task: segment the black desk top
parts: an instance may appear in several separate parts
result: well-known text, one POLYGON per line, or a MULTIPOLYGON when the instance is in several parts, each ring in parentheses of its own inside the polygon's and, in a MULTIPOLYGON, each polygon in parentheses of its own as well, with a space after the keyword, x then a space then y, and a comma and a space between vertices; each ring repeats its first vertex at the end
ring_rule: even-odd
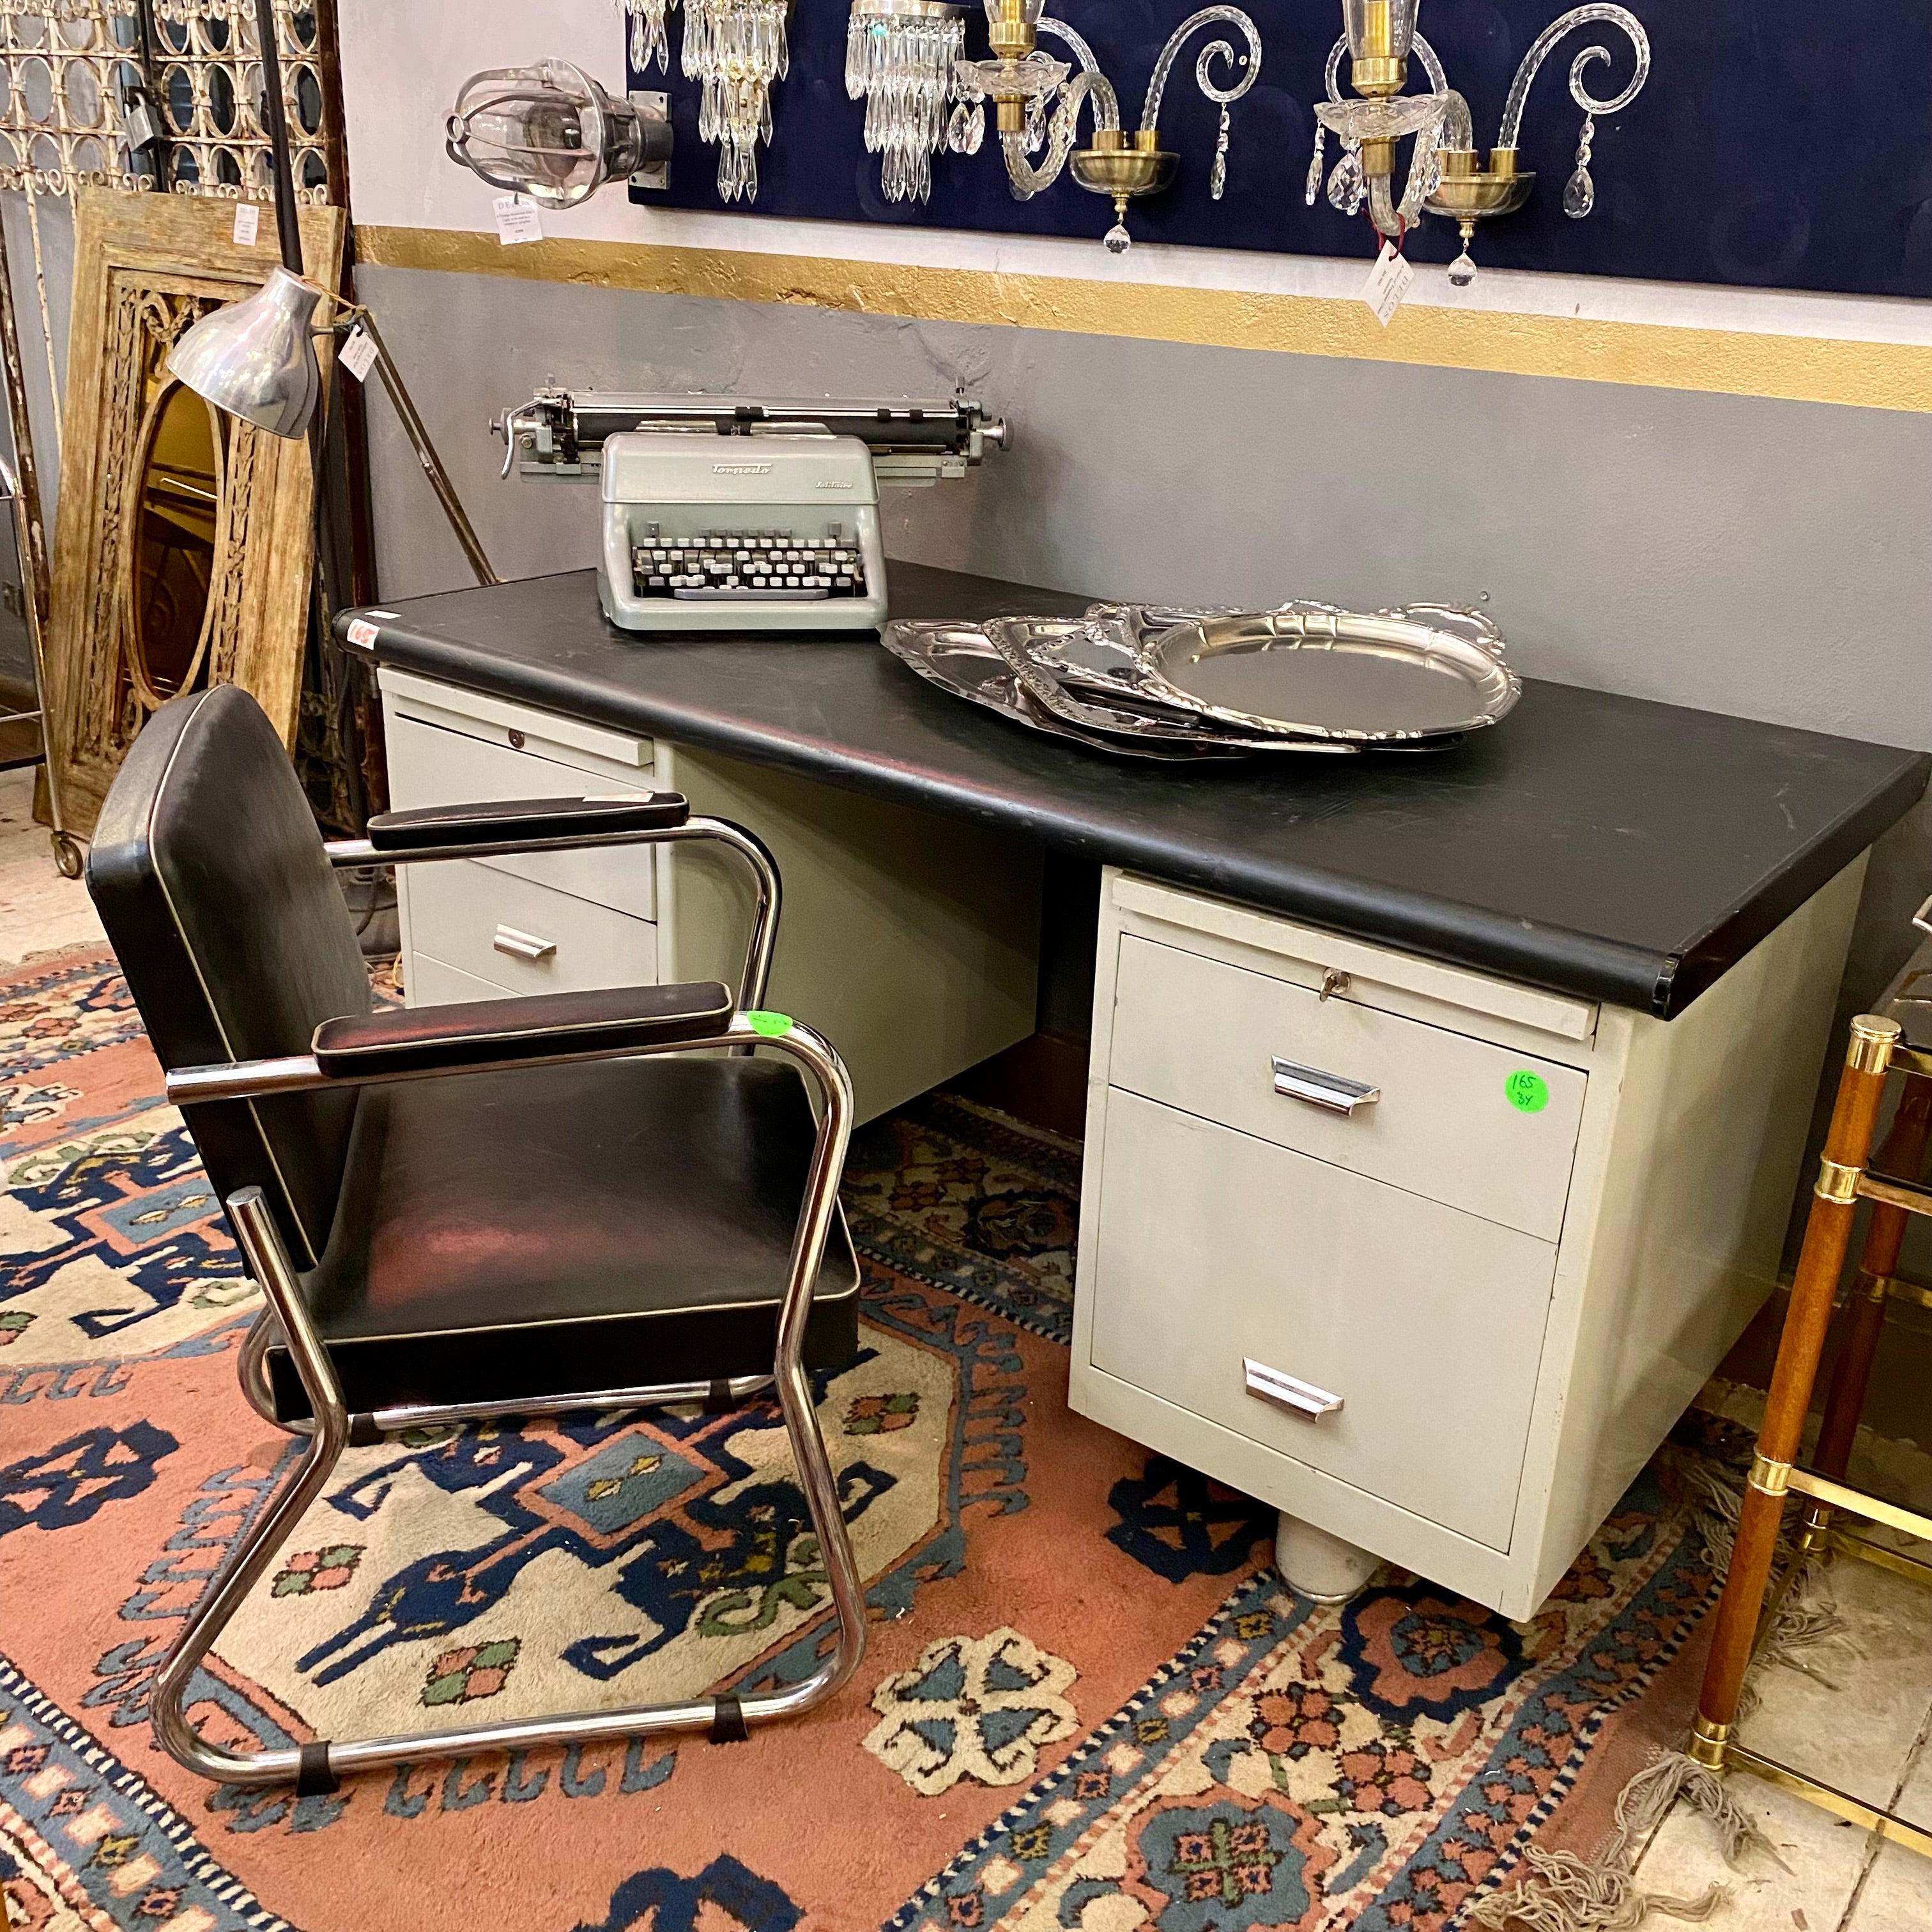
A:
MULTIPOLYGON (((626 634, 607 623, 589 571, 408 600, 379 620, 380 662, 539 707, 1006 827, 1067 850, 1272 910, 1324 928, 1565 992, 1672 1016, 1910 808, 1932 774, 1927 755, 1552 683, 1532 682, 1511 717, 1452 751, 1180 767, 1118 760, 1030 731, 931 687, 864 634, 670 636, 626 634)), ((1078 614, 1086 598, 897 562, 890 585, 896 615, 971 619, 999 613, 1078 614)))

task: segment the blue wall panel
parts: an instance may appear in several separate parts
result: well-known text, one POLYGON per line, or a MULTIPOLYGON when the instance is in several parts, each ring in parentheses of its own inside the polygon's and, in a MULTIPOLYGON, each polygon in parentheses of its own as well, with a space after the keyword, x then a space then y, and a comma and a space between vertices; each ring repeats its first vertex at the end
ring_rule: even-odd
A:
MULTIPOLYGON (((1529 207, 1480 230, 1474 253, 1486 266, 1882 295, 1932 295, 1932 0, 1882 0, 1870 8, 1805 0, 1633 0, 1652 39, 1654 70, 1635 103, 1598 127, 1594 140, 1595 212, 1582 222, 1564 218, 1558 205, 1582 118, 1567 92, 1570 60, 1594 38, 1612 53, 1588 76, 1600 98, 1618 92, 1630 72, 1628 42, 1614 28, 1580 28, 1545 62, 1524 118, 1522 163, 1540 176, 1529 207)), ((1234 112, 1227 189, 1219 203, 1207 191, 1217 113, 1194 86, 1192 51, 1177 64, 1161 116, 1162 142, 1182 157, 1174 187, 1132 207, 1129 224, 1138 240, 1324 256, 1373 254, 1368 222, 1303 200, 1323 66, 1340 25, 1336 0, 1251 0, 1264 48, 1261 79, 1234 112)), ((842 80, 847 12, 842 0, 795 0, 790 76, 773 89, 774 142, 760 154, 757 214, 1098 239, 1112 220, 1111 206, 1065 177, 1030 203, 1012 199, 991 128, 979 155, 937 157, 932 200, 924 207, 886 203, 861 139, 864 105, 848 99, 842 80)), ((1480 146, 1492 141, 1510 80, 1522 52, 1562 8, 1552 0, 1424 0, 1420 23, 1473 110, 1480 146)), ((1132 124, 1158 49, 1187 10, 1186 0, 1050 0, 1049 8, 1090 40, 1132 124)), ((670 196, 632 191, 640 203, 716 209, 716 152, 697 140, 697 87, 677 67, 681 15, 673 14, 671 74, 630 76, 630 84, 670 91, 679 145, 670 196)), ((1408 244, 1414 260, 1446 262, 1457 250, 1454 225, 1430 217, 1408 244)), ((984 54, 984 23, 976 8, 968 26, 969 54, 984 54)))

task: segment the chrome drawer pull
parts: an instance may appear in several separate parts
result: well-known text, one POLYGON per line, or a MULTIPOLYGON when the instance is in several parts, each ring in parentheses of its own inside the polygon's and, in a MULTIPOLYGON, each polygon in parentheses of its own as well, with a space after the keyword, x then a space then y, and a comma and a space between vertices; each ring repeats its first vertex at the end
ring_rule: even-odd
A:
POLYGON ((501 953, 532 962, 542 961, 555 953, 556 943, 500 924, 496 927, 492 943, 494 949, 501 953))
POLYGON ((1375 1104, 1381 1098, 1379 1088, 1274 1057, 1272 1061, 1275 1092, 1351 1116, 1357 1108, 1375 1104))
POLYGON ((1277 1403, 1317 1418, 1342 1408, 1345 1399, 1250 1358, 1243 1358, 1246 1390, 1250 1395, 1277 1403))

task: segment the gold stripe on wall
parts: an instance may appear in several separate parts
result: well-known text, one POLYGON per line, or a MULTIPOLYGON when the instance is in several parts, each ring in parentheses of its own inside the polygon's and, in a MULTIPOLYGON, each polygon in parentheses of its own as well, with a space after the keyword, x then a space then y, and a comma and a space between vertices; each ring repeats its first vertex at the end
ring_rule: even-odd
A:
POLYGON ((556 238, 505 248, 491 235, 469 231, 364 226, 356 230, 358 259, 376 266, 495 274, 586 286, 812 307, 943 322, 993 324, 1186 344, 1932 413, 1932 347, 1409 305, 1384 330, 1360 302, 1336 298, 1121 284, 988 271, 705 248, 556 238))

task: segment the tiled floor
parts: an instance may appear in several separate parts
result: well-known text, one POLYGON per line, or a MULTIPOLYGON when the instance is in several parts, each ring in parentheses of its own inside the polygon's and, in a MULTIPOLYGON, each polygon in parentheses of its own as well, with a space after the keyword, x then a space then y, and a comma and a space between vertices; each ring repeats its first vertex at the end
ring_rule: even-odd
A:
POLYGON ((55 867, 47 830, 32 819, 33 775, 31 768, 0 772, 0 964, 10 964, 32 956, 104 938, 82 881, 63 879, 55 867))
MULTIPOLYGON (((1761 1705, 1739 1730, 1744 1740, 1932 1829, 1932 1594, 1864 1564, 1844 1562, 1833 1573, 1838 1606, 1852 1628, 1850 1641, 1817 1653, 1816 1666, 1840 1687, 1834 1691, 1794 1670, 1776 1668, 1760 1677, 1761 1705)), ((1751 1852, 1738 1872, 1726 1868, 1709 1823, 1681 1805, 1666 1819, 1641 1856, 1637 1878, 1646 1892, 1695 1897, 1714 1881, 1728 1883, 1730 1894, 1708 1922, 1712 1932, 1932 1932, 1932 1863, 1745 1776, 1732 1784, 1784 1862, 1751 1852)), ((62 879, 53 866, 45 830, 31 821, 31 773, 0 772, 0 964, 103 936, 82 884, 62 879)), ((1932 1459, 1908 1446, 1862 1441, 1851 1479, 1922 1508, 1932 1508, 1932 1459)), ((1709 1405, 1754 1426, 1758 1397, 1742 1390, 1718 1391, 1709 1405)), ((1653 1913, 1643 1932, 1664 1932, 1678 1922, 1653 1913)))
MULTIPOLYGON (((1760 1673, 1761 1706, 1738 1726, 1742 1742, 1932 1829, 1932 1593, 1864 1564, 1843 1562, 1833 1571, 1832 1586, 1851 1637, 1816 1652, 1816 1666, 1841 1687, 1835 1693, 1794 1670, 1773 1669, 1760 1673)), ((1695 1897, 1714 1881, 1728 1883, 1731 1895, 1706 1923, 1716 1932, 1927 1932, 1932 1926, 1932 1861, 1877 1840, 1870 1834, 1746 1775, 1732 1778, 1732 1791, 1757 1822, 1789 1870, 1759 1852, 1747 1853, 1738 1871, 1726 1868, 1709 1822, 1681 1805, 1665 1820, 1638 1864, 1638 1882, 1649 1893, 1695 1897)), ((1654 1912, 1645 1931, 1672 1922, 1654 1912)))

